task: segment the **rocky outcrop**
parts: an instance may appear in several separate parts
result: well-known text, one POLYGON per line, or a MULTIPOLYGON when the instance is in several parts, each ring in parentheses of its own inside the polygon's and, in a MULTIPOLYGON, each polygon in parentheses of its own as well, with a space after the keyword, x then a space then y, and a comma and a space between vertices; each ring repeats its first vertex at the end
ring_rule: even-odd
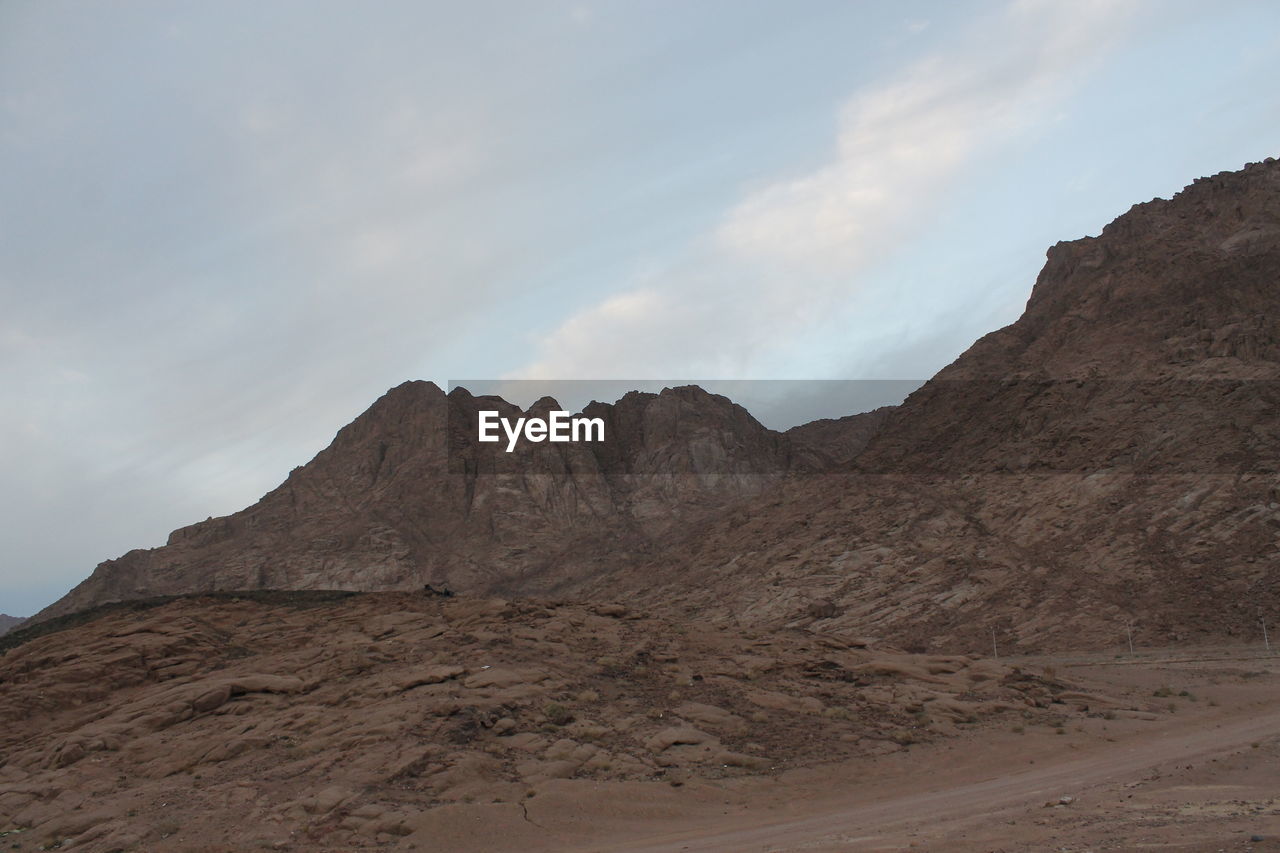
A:
MULTIPOLYGON (((432 811, 476 802, 535 813, 549 792, 576 778, 579 792, 608 783, 679 785, 724 784, 846 757, 900 752, 913 742, 949 739, 976 722, 1002 727, 1083 721, 1093 698, 1054 702, 1059 694, 1080 698, 1080 687, 996 662, 957 656, 922 656, 792 630, 761 639, 728 634, 711 625, 677 623, 621 605, 554 604, 402 593, 317 597, 299 593, 286 603, 281 595, 200 597, 105 609, 74 627, 30 639, 0 655, 0 825, 15 832, 24 850, 68 845, 87 850, 290 849, 348 850, 419 834, 418 849, 441 849, 425 827, 432 811)), ((1117 704, 1144 713, 1157 707, 1143 695, 1117 704)))

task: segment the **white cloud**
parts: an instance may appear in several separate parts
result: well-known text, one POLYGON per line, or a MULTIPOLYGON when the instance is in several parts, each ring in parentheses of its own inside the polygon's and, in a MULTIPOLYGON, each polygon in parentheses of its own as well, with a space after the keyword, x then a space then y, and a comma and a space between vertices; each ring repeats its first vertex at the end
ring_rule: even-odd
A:
POLYGON ((807 173, 778 180, 745 195, 682 266, 577 313, 542 341, 536 361, 515 375, 542 378, 602 378, 608 376, 730 376, 777 359, 779 341, 803 341, 805 329, 848 301, 851 279, 912 236, 951 182, 979 157, 994 155, 1025 132, 1051 122, 1066 94, 1095 61, 1116 44, 1134 5, 1125 2, 1017 0, 995 20, 983 21, 956 50, 921 60, 892 78, 856 93, 841 107, 834 153, 828 163, 807 173))

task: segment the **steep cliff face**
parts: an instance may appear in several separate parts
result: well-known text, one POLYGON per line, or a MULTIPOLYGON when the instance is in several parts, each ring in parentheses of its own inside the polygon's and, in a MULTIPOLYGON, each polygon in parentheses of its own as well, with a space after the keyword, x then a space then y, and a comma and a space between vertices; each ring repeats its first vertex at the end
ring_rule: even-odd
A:
POLYGON ((711 618, 838 628, 890 637, 924 647, 990 649, 992 637, 1009 650, 1121 643, 1132 626, 1139 642, 1165 643, 1190 638, 1261 639, 1259 619, 1280 619, 1280 163, 1270 161, 1196 182, 1171 200, 1138 205, 1095 237, 1054 246, 1020 320, 983 338, 886 417, 844 474, 803 477, 696 530, 645 569, 615 573, 585 594, 645 577, 632 594, 671 601, 711 618))

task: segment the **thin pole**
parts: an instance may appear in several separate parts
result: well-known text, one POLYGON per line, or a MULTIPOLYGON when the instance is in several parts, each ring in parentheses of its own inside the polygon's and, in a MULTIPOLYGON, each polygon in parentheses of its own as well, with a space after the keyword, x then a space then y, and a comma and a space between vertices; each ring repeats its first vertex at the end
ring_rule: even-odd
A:
POLYGON ((993 625, 990 629, 991 633, 993 650, 993 657, 997 660, 999 656, 998 653, 998 649, 996 643, 996 633, 993 625))
POLYGON ((1270 652, 1269 637, 1268 635, 1264 617, 1260 617, 1260 622, 1264 638, 1264 643, 1267 651, 1270 652))
POLYGON ((1126 631, 1128 639, 1128 643, 1130 654, 1133 655, 1134 653, 1134 649, 1132 635, 1132 626, 1126 623, 1126 631))

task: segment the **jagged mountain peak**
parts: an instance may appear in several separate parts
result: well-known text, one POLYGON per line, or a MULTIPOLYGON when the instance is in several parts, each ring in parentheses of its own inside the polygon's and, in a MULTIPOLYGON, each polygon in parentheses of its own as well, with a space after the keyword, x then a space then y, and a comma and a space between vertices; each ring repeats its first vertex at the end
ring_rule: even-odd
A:
POLYGON ((524 444, 509 454, 504 441, 486 444, 477 442, 476 415, 491 407, 507 418, 543 415, 561 405, 548 395, 524 410, 497 396, 475 396, 463 386, 446 393, 433 383, 413 380, 391 388, 336 435, 333 442, 254 505, 227 517, 206 520, 172 532, 164 548, 134 551, 99 565, 90 578, 35 618, 43 619, 110 601, 184 592, 235 589, 413 589, 434 581, 461 591, 551 590, 576 581, 606 561, 651 550, 671 527, 757 493, 788 474, 794 453, 790 439, 761 425, 740 405, 695 386, 677 386, 658 393, 628 393, 614 403, 590 403, 583 413, 606 421, 606 440, 597 444, 524 444))

